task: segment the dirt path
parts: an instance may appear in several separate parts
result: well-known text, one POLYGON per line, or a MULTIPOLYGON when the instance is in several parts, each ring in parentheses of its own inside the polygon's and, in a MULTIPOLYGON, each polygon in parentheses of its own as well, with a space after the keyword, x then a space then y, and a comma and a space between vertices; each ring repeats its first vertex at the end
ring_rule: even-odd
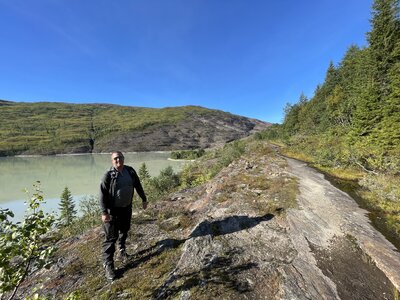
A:
POLYGON ((398 290, 400 289, 400 254, 390 242, 370 224, 366 211, 358 207, 357 203, 347 194, 336 188, 319 173, 302 162, 287 158, 290 172, 299 179, 300 194, 298 198, 298 208, 289 210, 288 215, 288 221, 290 225, 290 234, 299 252, 306 254, 302 257, 298 257, 293 263, 303 267, 317 265, 331 281, 332 286, 336 288, 340 299, 363 299, 363 292, 366 299, 372 299, 370 291, 381 291, 381 299, 391 299, 396 292, 392 287, 392 295, 388 295, 386 287, 391 284, 398 290), (385 278, 389 279, 389 284, 385 278))

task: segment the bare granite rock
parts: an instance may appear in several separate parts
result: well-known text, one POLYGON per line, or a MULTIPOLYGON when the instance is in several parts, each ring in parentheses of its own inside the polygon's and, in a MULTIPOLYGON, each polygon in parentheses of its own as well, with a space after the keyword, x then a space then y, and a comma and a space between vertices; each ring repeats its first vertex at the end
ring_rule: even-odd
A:
POLYGON ((264 129, 271 124, 257 120, 226 113, 210 114, 208 116, 193 114, 182 121, 175 124, 157 124, 135 131, 126 132, 122 135, 115 135, 95 141, 93 152, 108 152, 118 148, 122 151, 165 151, 186 149, 209 148, 222 145, 228 142, 248 136, 251 134, 264 129))

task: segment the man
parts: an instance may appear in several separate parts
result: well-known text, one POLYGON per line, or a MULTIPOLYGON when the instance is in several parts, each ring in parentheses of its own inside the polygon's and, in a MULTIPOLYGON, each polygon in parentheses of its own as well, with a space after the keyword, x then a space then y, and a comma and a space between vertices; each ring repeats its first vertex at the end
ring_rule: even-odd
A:
POLYGON ((130 227, 132 212, 132 200, 135 188, 142 200, 143 209, 147 209, 147 199, 137 174, 133 168, 124 164, 124 157, 121 151, 113 151, 111 155, 112 166, 110 170, 103 175, 100 187, 100 203, 102 211, 102 219, 103 229, 105 233, 105 239, 102 245, 102 255, 107 279, 111 280, 115 279, 114 261, 115 245, 118 240, 119 252, 119 258, 126 262, 128 256, 126 252, 125 243, 130 227))

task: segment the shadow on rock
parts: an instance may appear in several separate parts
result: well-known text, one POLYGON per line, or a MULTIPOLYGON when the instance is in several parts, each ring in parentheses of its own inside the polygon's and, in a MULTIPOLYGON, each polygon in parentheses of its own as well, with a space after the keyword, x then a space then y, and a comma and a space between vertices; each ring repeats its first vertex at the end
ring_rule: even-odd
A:
POLYGON ((181 240, 173 239, 166 239, 156 243, 155 245, 148 248, 140 251, 135 254, 133 259, 123 267, 117 271, 117 276, 122 278, 123 273, 130 269, 136 268, 138 265, 142 264, 166 250, 176 248, 186 241, 186 239, 181 240))
POLYGON ((135 254, 133 260, 132 260, 122 268, 117 271, 117 276, 122 277, 123 273, 130 269, 135 268, 168 249, 178 248, 182 244, 189 239, 192 238, 210 235, 213 237, 236 232, 254 227, 262 222, 271 220, 274 216, 273 214, 268 214, 259 217, 237 216, 228 217, 224 219, 210 222, 211 221, 206 220, 198 224, 187 239, 165 239, 146 249, 140 251, 135 254))
POLYGON ((238 279, 237 274, 250 269, 257 267, 257 264, 249 262, 235 265, 233 256, 237 254, 232 251, 225 253, 224 256, 205 257, 205 261, 204 266, 195 272, 183 274, 172 274, 168 280, 161 286, 153 292, 152 299, 160 299, 173 298, 183 291, 187 291, 196 286, 206 288, 210 294, 214 288, 216 295, 221 295, 224 289, 226 293, 231 293, 233 292, 242 294, 250 291, 251 289, 248 280, 238 279))
POLYGON ((213 237, 232 233, 251 228, 256 226, 263 221, 267 221, 271 220, 274 216, 273 214, 266 214, 266 215, 259 217, 238 216, 234 216, 226 218, 222 220, 215 221, 209 222, 211 221, 206 220, 200 223, 193 231, 190 236, 190 238, 198 237, 208 235, 214 236, 213 237))

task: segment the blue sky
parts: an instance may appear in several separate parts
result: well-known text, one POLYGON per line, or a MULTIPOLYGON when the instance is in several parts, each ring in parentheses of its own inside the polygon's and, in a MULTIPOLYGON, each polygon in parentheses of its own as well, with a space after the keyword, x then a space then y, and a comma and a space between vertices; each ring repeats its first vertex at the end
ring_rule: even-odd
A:
POLYGON ((283 118, 283 109, 286 103, 296 103, 302 91, 306 96, 311 97, 318 83, 323 83, 326 70, 331 60, 337 65, 351 44, 366 46, 366 32, 370 30, 370 15, 372 0, 128 0, 109 1, 97 0, 0 0, 0 99, 29 102, 40 101, 51 101, 77 103, 111 103, 134 106, 155 107, 198 105, 272 122, 281 122, 283 118))

